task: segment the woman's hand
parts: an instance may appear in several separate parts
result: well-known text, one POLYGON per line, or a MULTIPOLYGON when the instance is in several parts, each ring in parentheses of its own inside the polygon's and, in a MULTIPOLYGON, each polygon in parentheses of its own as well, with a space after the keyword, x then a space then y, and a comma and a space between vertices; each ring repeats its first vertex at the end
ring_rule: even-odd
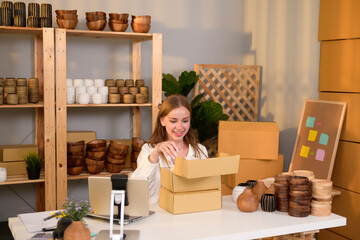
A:
POLYGON ((163 153, 165 157, 170 157, 173 161, 177 157, 177 153, 179 150, 173 141, 167 141, 159 143, 158 143, 151 154, 149 156, 149 161, 153 163, 155 163, 159 162, 159 157, 161 153, 163 153))

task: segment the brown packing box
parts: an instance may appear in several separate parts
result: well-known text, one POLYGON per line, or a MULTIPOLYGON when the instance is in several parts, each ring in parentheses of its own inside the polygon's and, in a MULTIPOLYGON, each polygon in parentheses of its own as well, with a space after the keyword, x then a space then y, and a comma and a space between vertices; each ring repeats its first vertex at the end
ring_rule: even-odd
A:
POLYGON ((329 230, 325 229, 322 229, 317 235, 317 240, 348 240, 348 238, 346 238, 329 230))
POLYGON ((84 140, 86 145, 88 142, 96 139, 96 132, 94 131, 68 131, 67 134, 67 142, 76 142, 84 140))
POLYGON ((6 162, 19 161, 23 161, 25 156, 29 153, 32 152, 38 153, 38 149, 36 145, 30 144, 26 144, 28 145, 6 145, 0 146, 0 162, 6 162))
POLYGON ((222 205, 221 206, 222 201, 221 190, 209 190, 190 192, 174 193, 162 187, 161 186, 159 193, 159 206, 173 214, 180 214, 187 213, 204 211, 215 210, 221 209, 222 205))
POLYGON ((240 155, 242 159, 257 159, 274 160, 278 159, 279 131, 277 123, 273 122, 251 122, 229 121, 220 121, 219 125, 218 144, 218 152, 227 153, 230 155, 240 155))
POLYGON ((169 168, 161 168, 161 186, 175 193, 176 192, 184 192, 215 189, 220 189, 221 187, 221 178, 219 175, 217 176, 204 177, 192 179, 185 178, 174 174, 173 173, 169 168))
POLYGON ((197 178, 213 176, 217 176, 236 173, 239 163, 240 155, 236 155, 234 156, 228 156, 213 158, 188 160, 184 158, 180 157, 176 157, 176 162, 174 170, 174 174, 187 178, 197 178))
POLYGON ((238 184, 246 181, 252 179, 256 180, 260 179, 264 179, 270 177, 274 177, 274 176, 283 172, 283 167, 284 155, 278 154, 278 161, 270 161, 258 159, 243 159, 242 157, 239 163, 237 174, 222 176, 222 180, 224 184, 228 185, 229 187, 234 188, 238 184))
POLYGON ((0 167, 6 168, 8 177, 9 176, 12 175, 27 175, 26 165, 25 161, 19 161, 17 162, 0 162, 0 167))
POLYGON ((233 188, 231 188, 225 184, 222 184, 221 187, 221 191, 223 196, 228 195, 232 195, 233 188))
MULTIPOLYGON (((132 167, 131 162, 131 158, 132 144, 132 140, 130 139, 110 139, 116 142, 124 145, 128 145, 129 147, 128 152, 126 156, 125 164, 124 168, 130 168, 132 167)), ((107 142, 107 147, 109 146, 110 142, 110 140, 106 140, 107 142)))

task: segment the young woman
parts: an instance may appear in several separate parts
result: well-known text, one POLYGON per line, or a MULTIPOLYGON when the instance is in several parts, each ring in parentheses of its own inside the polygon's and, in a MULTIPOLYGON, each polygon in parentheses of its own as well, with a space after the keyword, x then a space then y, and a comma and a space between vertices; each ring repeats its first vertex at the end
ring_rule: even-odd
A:
POLYGON ((207 151, 205 147, 199 143, 193 131, 190 127, 191 107, 187 98, 181 95, 171 95, 164 100, 159 111, 156 122, 154 131, 147 144, 144 144, 137 160, 137 168, 130 177, 139 177, 148 179, 149 187, 149 196, 152 203, 158 202, 158 200, 160 185, 160 167, 172 167, 175 163, 176 156, 185 157, 188 159, 200 159, 207 158, 207 151))

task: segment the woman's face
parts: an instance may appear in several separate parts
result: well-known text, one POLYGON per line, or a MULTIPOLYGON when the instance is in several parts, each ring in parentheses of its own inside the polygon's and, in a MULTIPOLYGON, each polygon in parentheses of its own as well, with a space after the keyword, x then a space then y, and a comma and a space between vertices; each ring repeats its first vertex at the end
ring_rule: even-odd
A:
POLYGON ((170 111, 168 115, 160 119, 161 123, 161 125, 165 127, 166 129, 167 136, 167 140, 174 141, 182 141, 184 136, 186 135, 190 127, 190 113, 189 111, 186 107, 182 106, 181 107, 173 109, 174 110, 170 111))

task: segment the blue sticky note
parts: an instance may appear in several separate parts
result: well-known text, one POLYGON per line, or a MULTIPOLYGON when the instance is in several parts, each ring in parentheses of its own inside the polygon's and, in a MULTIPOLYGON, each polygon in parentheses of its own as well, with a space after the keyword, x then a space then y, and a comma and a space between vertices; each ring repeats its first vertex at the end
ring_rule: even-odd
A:
POLYGON ((308 116, 307 119, 306 123, 306 127, 308 127, 313 128, 314 126, 315 121, 315 117, 308 116))
POLYGON ((321 133, 319 141, 320 142, 318 143, 326 146, 328 144, 329 136, 327 134, 321 133))
POLYGON ((91 232, 91 237, 97 236, 97 233, 91 232))

